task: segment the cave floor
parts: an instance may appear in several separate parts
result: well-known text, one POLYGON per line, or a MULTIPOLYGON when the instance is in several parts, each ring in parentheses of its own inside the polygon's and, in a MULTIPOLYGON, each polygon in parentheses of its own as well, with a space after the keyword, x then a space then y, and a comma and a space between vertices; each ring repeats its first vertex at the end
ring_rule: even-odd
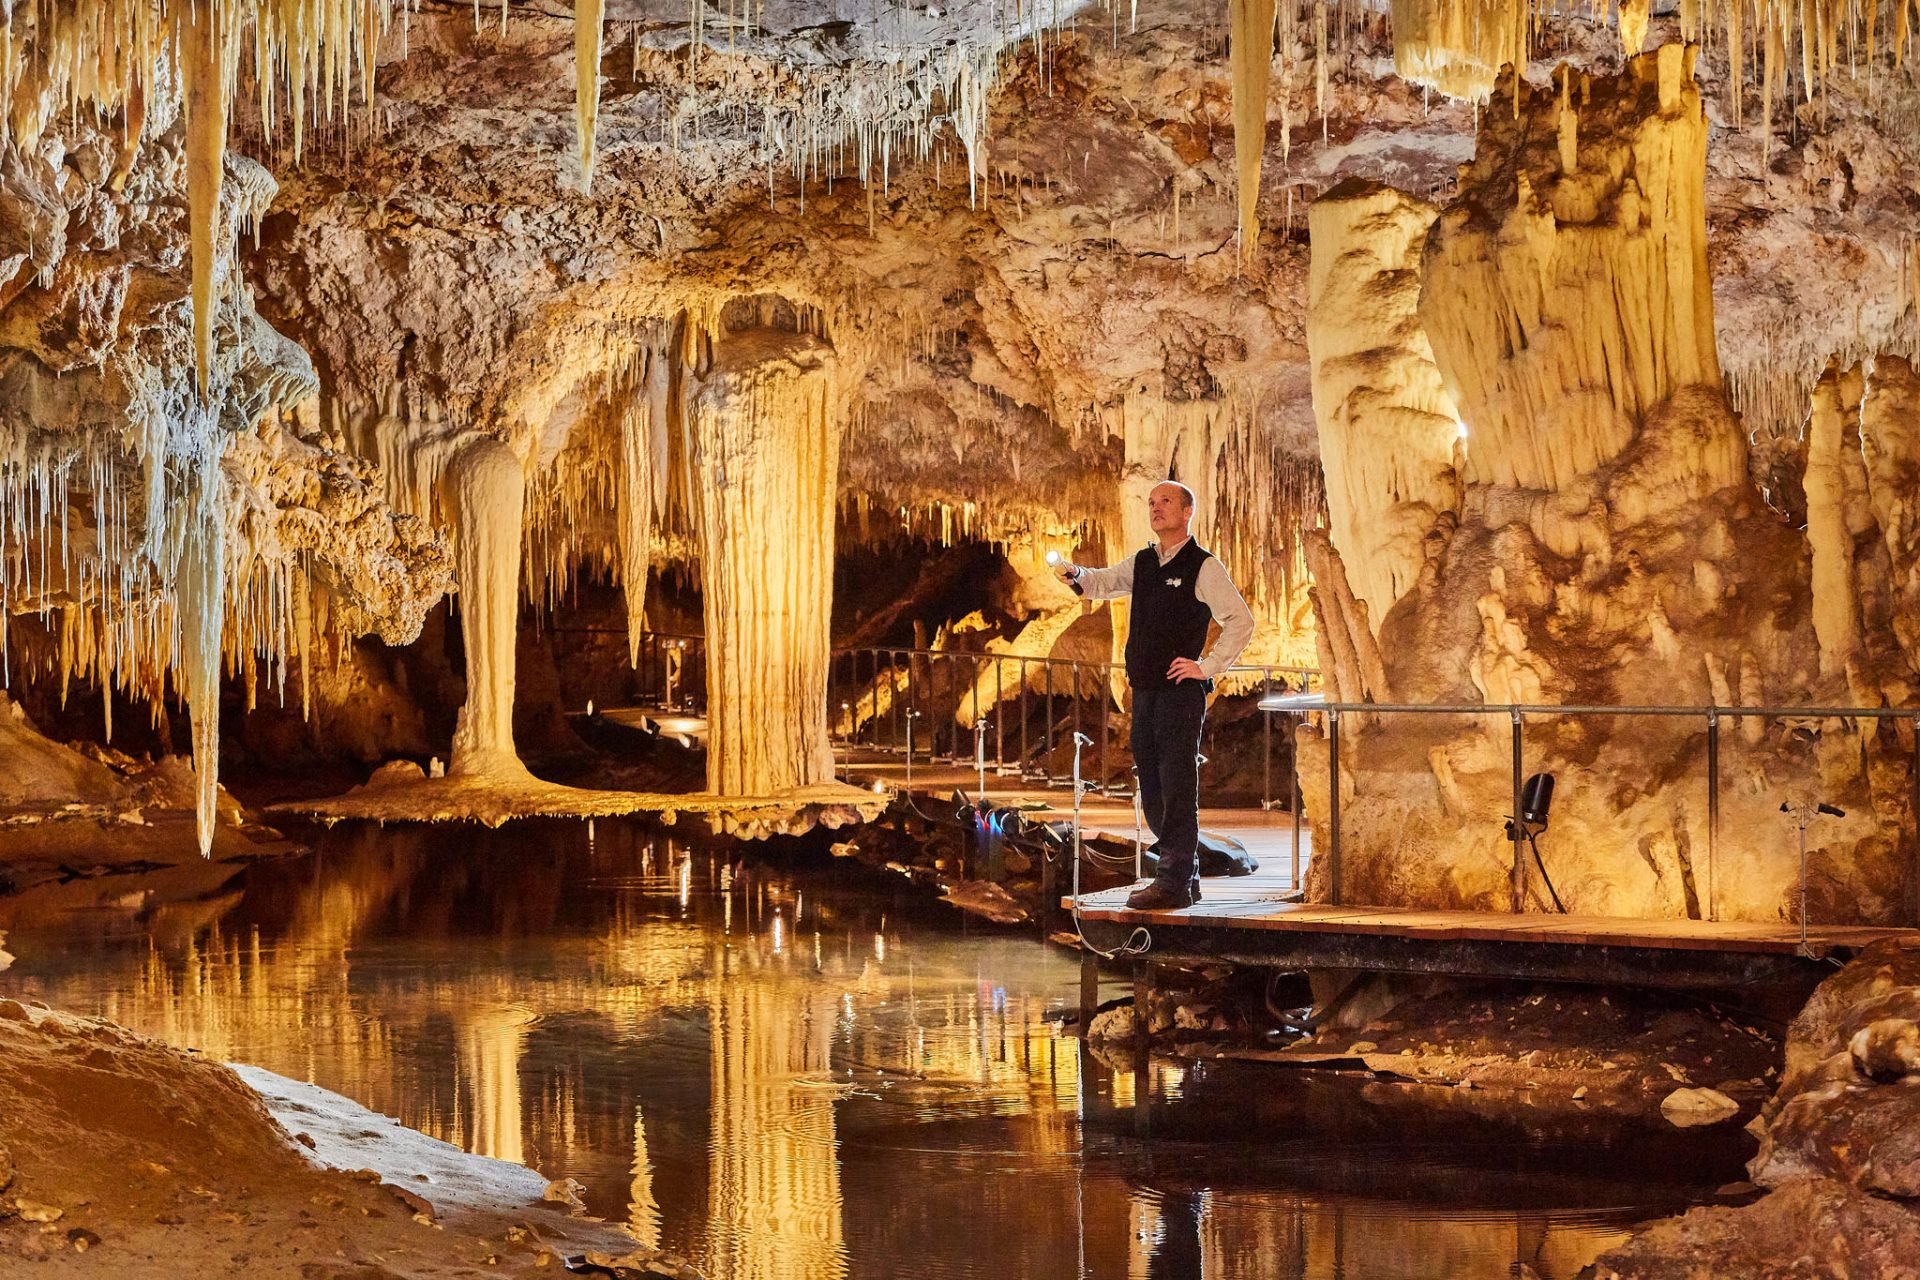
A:
POLYGON ((720 796, 706 793, 667 793, 575 788, 530 777, 508 779, 478 776, 427 778, 369 784, 337 797, 290 802, 269 808, 271 814, 321 822, 372 821, 387 823, 475 822, 495 827, 520 818, 587 818, 647 814, 671 823, 682 815, 704 817, 718 833, 780 833, 805 831, 817 825, 832 828, 874 819, 886 808, 886 797, 838 783, 801 788, 779 795, 763 797, 720 796))

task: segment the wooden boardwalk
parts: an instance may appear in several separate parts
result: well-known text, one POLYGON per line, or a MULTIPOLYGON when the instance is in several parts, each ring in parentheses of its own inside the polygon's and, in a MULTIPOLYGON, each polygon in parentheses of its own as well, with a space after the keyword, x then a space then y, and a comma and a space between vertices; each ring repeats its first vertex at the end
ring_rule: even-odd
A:
MULTIPOLYGON (((1292 815, 1281 809, 1203 807, 1200 818, 1202 832, 1236 839, 1261 864, 1258 876, 1233 879, 1235 884, 1259 881, 1265 893, 1274 891, 1276 879, 1290 891, 1295 832, 1292 815)), ((1072 814, 1071 786, 1067 784, 1055 788, 1014 778, 997 777, 989 770, 985 798, 993 805, 1023 808, 1039 821, 1067 820, 1072 814)), ((978 799, 979 779, 976 770, 957 766, 915 764, 912 791, 915 801, 930 814, 942 812, 955 789, 972 799, 978 799)), ((1098 794, 1086 796, 1080 809, 1084 837, 1130 846, 1135 838, 1135 815, 1131 800, 1116 800, 1098 794)), ((845 774, 855 786, 870 786, 877 780, 892 788, 905 790, 907 769, 894 757, 866 758, 856 755, 845 774)), ((1311 853, 1310 833, 1303 824, 1298 834, 1302 875, 1311 853)))
MULTIPOLYGON (((1204 880, 1202 901, 1194 907, 1173 911, 1131 911, 1124 906, 1127 887, 1083 894, 1078 902, 1082 919, 1129 925, 1144 924, 1170 930, 1232 928, 1236 930, 1383 937, 1429 942, 1521 943, 1793 956, 1802 953, 1800 926, 1786 922, 1711 921, 1330 906, 1284 901, 1285 879, 1256 876, 1204 880)), ((1888 936, 1920 936, 1920 929, 1809 925, 1806 948, 1815 957, 1862 947, 1888 936)))
MULTIPOLYGON (((1151 933, 1150 956, 1173 961, 1212 961, 1265 966, 1611 983, 1704 989, 1782 982, 1806 984, 1831 969, 1827 958, 1843 958, 1879 939, 1900 936, 1920 939, 1920 930, 1812 924, 1803 939, 1797 923, 1683 920, 1302 904, 1293 871, 1294 819, 1284 810, 1202 808, 1202 830, 1240 840, 1261 864, 1253 876, 1203 878, 1203 902, 1184 910, 1139 912, 1124 907, 1131 885, 1085 892, 1078 900, 1080 920, 1100 933, 1099 946, 1116 946, 1141 926, 1151 933)), ((915 765, 911 794, 928 816, 946 816, 955 790, 976 799, 978 772, 954 765, 915 765)), ((985 796, 994 805, 1040 807, 1034 816, 1051 821, 1071 815, 1070 789, 988 774, 985 796)), ((1086 838, 1129 848, 1135 832, 1132 802, 1094 795, 1081 805, 1086 838)), ((905 790, 906 768, 893 757, 855 757, 848 765, 850 782, 905 790)), ((1310 834, 1298 833, 1302 876, 1311 856, 1310 834)), ((1061 898, 1062 910, 1073 909, 1074 899, 1061 898)))

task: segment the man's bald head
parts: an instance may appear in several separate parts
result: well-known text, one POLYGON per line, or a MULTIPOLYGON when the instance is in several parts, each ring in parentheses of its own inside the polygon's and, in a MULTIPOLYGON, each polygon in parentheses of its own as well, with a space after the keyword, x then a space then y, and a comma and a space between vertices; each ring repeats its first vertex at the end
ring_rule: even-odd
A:
POLYGON ((1149 500, 1165 491, 1177 498, 1183 510, 1191 513, 1195 506, 1196 499, 1191 489, 1182 483, 1172 480, 1166 480, 1156 484, 1150 494, 1149 500))

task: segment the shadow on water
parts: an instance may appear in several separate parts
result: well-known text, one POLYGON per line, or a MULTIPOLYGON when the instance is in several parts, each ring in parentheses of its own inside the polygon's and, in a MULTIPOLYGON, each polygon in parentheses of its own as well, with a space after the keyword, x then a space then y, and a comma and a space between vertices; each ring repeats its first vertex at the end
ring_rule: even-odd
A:
POLYGON ((1698 1202, 1741 1173, 1742 1141, 1585 1118, 1543 1126, 1428 1090, 1253 1068, 1111 1070, 1056 1034, 1048 1019, 1077 1002, 1076 959, 1018 932, 984 929, 800 842, 772 848, 690 843, 659 827, 605 822, 531 825, 502 831, 336 828, 306 859, 83 882, 0 900, 0 926, 18 959, 0 991, 114 1019, 177 1044, 313 1081, 462 1147, 582 1181, 593 1213, 627 1223, 641 1241, 687 1254, 718 1280, 837 1280, 841 1277, 1388 1277, 1571 1276, 1635 1222, 1698 1202))

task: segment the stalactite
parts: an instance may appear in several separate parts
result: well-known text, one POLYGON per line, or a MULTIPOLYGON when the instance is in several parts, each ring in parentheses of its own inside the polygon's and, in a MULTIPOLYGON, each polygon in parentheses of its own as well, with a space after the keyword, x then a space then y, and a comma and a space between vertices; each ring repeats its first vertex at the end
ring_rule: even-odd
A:
MULTIPOLYGON (((1258 212, 1262 161, 1265 149, 1266 107, 1274 38, 1275 0, 1230 0, 1232 109, 1237 180, 1238 258, 1243 263, 1256 256, 1260 231, 1258 212)), ((1176 223, 1178 215, 1178 189, 1176 184, 1176 223)))
POLYGON ((595 157, 605 0, 577 0, 574 12, 576 91, 576 125, 581 187, 583 191, 591 192, 595 157))
POLYGON ((218 5, 205 4, 190 10, 184 33, 184 67, 187 90, 188 150, 188 190, 191 230, 193 327, 197 383, 202 396, 207 396, 213 349, 218 224, 227 130, 224 35, 225 16, 218 5))

